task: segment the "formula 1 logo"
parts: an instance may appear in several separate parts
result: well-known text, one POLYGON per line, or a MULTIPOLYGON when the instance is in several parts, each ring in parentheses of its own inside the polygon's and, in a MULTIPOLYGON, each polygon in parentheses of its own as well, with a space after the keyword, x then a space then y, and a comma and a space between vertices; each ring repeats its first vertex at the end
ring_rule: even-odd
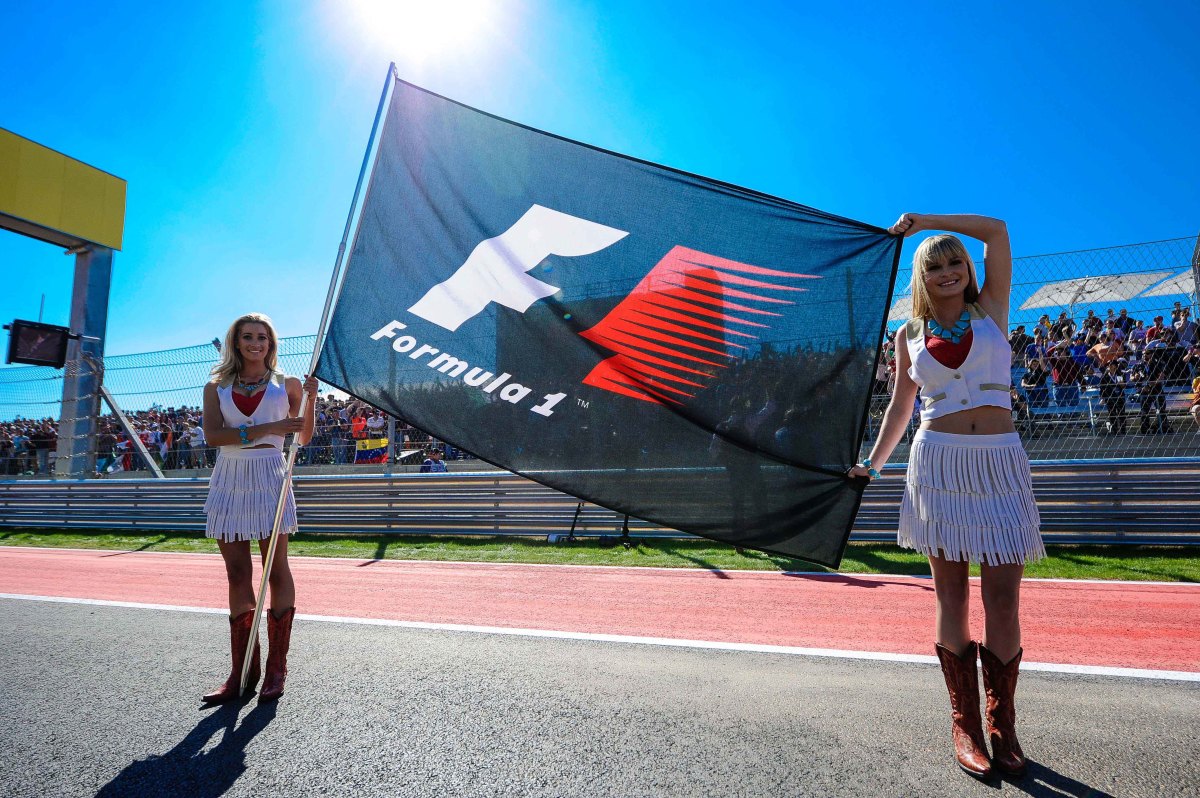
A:
MULTIPOLYGON (((661 404, 683 404, 746 351, 781 313, 771 309, 795 303, 783 297, 806 289, 784 282, 820 277, 755 266, 678 246, 666 254, 625 298, 596 325, 579 335, 615 353, 592 368, 582 384, 636 399, 661 404)), ((561 290, 527 274, 549 255, 578 256, 593 254, 623 239, 629 233, 534 204, 516 223, 500 235, 478 244, 464 264, 448 279, 431 288, 409 311, 452 332, 493 302, 523 313, 535 302, 561 290)))
POLYGON ((577 256, 592 254, 614 244, 629 233, 534 204, 520 219, 501 235, 485 240, 476 247, 463 265, 447 280, 435 286, 408 310, 416 315, 451 331, 456 331, 461 324, 478 314, 493 302, 523 313, 535 302, 557 293, 560 288, 531 277, 526 274, 550 255, 577 256))

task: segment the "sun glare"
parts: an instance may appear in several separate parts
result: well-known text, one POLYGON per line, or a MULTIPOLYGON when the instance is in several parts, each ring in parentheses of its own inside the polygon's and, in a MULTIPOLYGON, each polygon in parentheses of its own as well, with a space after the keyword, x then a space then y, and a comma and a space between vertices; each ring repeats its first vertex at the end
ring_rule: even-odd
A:
POLYGON ((453 59, 468 55, 472 49, 486 47, 486 33, 492 26, 497 0, 355 0, 354 5, 360 30, 364 36, 384 47, 394 60, 421 63, 442 56, 453 59))

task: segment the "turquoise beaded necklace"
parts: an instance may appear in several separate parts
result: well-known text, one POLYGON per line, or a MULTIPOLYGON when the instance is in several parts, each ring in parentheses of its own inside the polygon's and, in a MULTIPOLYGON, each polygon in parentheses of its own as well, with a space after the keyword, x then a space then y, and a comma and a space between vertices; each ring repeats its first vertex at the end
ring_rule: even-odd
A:
POLYGON ((953 344, 958 344, 971 326, 969 310, 964 309, 961 315, 954 325, 948 328, 940 324, 936 318, 929 318, 929 330, 931 335, 948 341, 953 344))

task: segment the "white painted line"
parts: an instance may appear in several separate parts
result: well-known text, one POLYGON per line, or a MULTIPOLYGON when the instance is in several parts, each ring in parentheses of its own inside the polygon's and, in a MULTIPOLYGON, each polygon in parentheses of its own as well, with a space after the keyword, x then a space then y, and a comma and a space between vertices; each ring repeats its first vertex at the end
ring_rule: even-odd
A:
POLYGON ((187 612, 228 615, 228 609, 157 604, 81 598, 0 593, 0 599, 9 599, 100 606, 187 612))
MULTIPOLYGON (((637 572, 658 571, 679 574, 712 573, 713 569, 696 566, 642 566, 470 561, 387 558, 383 559, 296 555, 288 553, 293 560, 306 561, 323 561, 339 563, 388 563, 425 566, 461 566, 584 569, 618 571, 625 570, 637 572)), ((758 575, 769 577, 811 577, 835 580, 840 578, 889 579, 908 579, 931 581, 931 575, 836 572, 783 572, 754 569, 716 569, 723 573, 743 576, 758 575)), ((219 558, 219 552, 165 552, 83 548, 0 545, 0 552, 11 549, 52 552, 58 551, 103 554, 126 554, 160 556, 191 556, 219 558)), ((1046 583, 1113 585, 1118 586, 1164 586, 1200 589, 1200 583, 1161 581, 1052 578, 1024 577, 1023 582, 1046 583)), ((972 576, 971 581, 980 581, 980 577, 972 576)))
MULTIPOLYGON (((392 627, 410 629, 587 641, 684 648, 889 662, 899 662, 934 665, 939 663, 936 656, 759 644, 532 629, 304 614, 296 614, 297 618, 309 621, 392 627)), ((1176 671, 1032 662, 1022 662, 1022 670, 1132 678, 1200 682, 1200 672, 1176 671)), ((145 603, 0 593, 0 599, 7 599, 216 614, 228 614, 225 609, 178 606, 145 603)))

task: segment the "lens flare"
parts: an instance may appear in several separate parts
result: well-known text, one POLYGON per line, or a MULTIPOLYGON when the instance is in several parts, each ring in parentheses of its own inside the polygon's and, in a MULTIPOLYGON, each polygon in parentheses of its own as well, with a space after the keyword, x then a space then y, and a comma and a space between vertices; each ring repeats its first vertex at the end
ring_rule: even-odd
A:
POLYGON ((357 28, 365 37, 382 46, 395 60, 421 63, 437 57, 459 58, 469 54, 470 49, 483 46, 486 33, 495 26, 497 3, 484 0, 354 0, 353 7, 358 20, 357 28))

